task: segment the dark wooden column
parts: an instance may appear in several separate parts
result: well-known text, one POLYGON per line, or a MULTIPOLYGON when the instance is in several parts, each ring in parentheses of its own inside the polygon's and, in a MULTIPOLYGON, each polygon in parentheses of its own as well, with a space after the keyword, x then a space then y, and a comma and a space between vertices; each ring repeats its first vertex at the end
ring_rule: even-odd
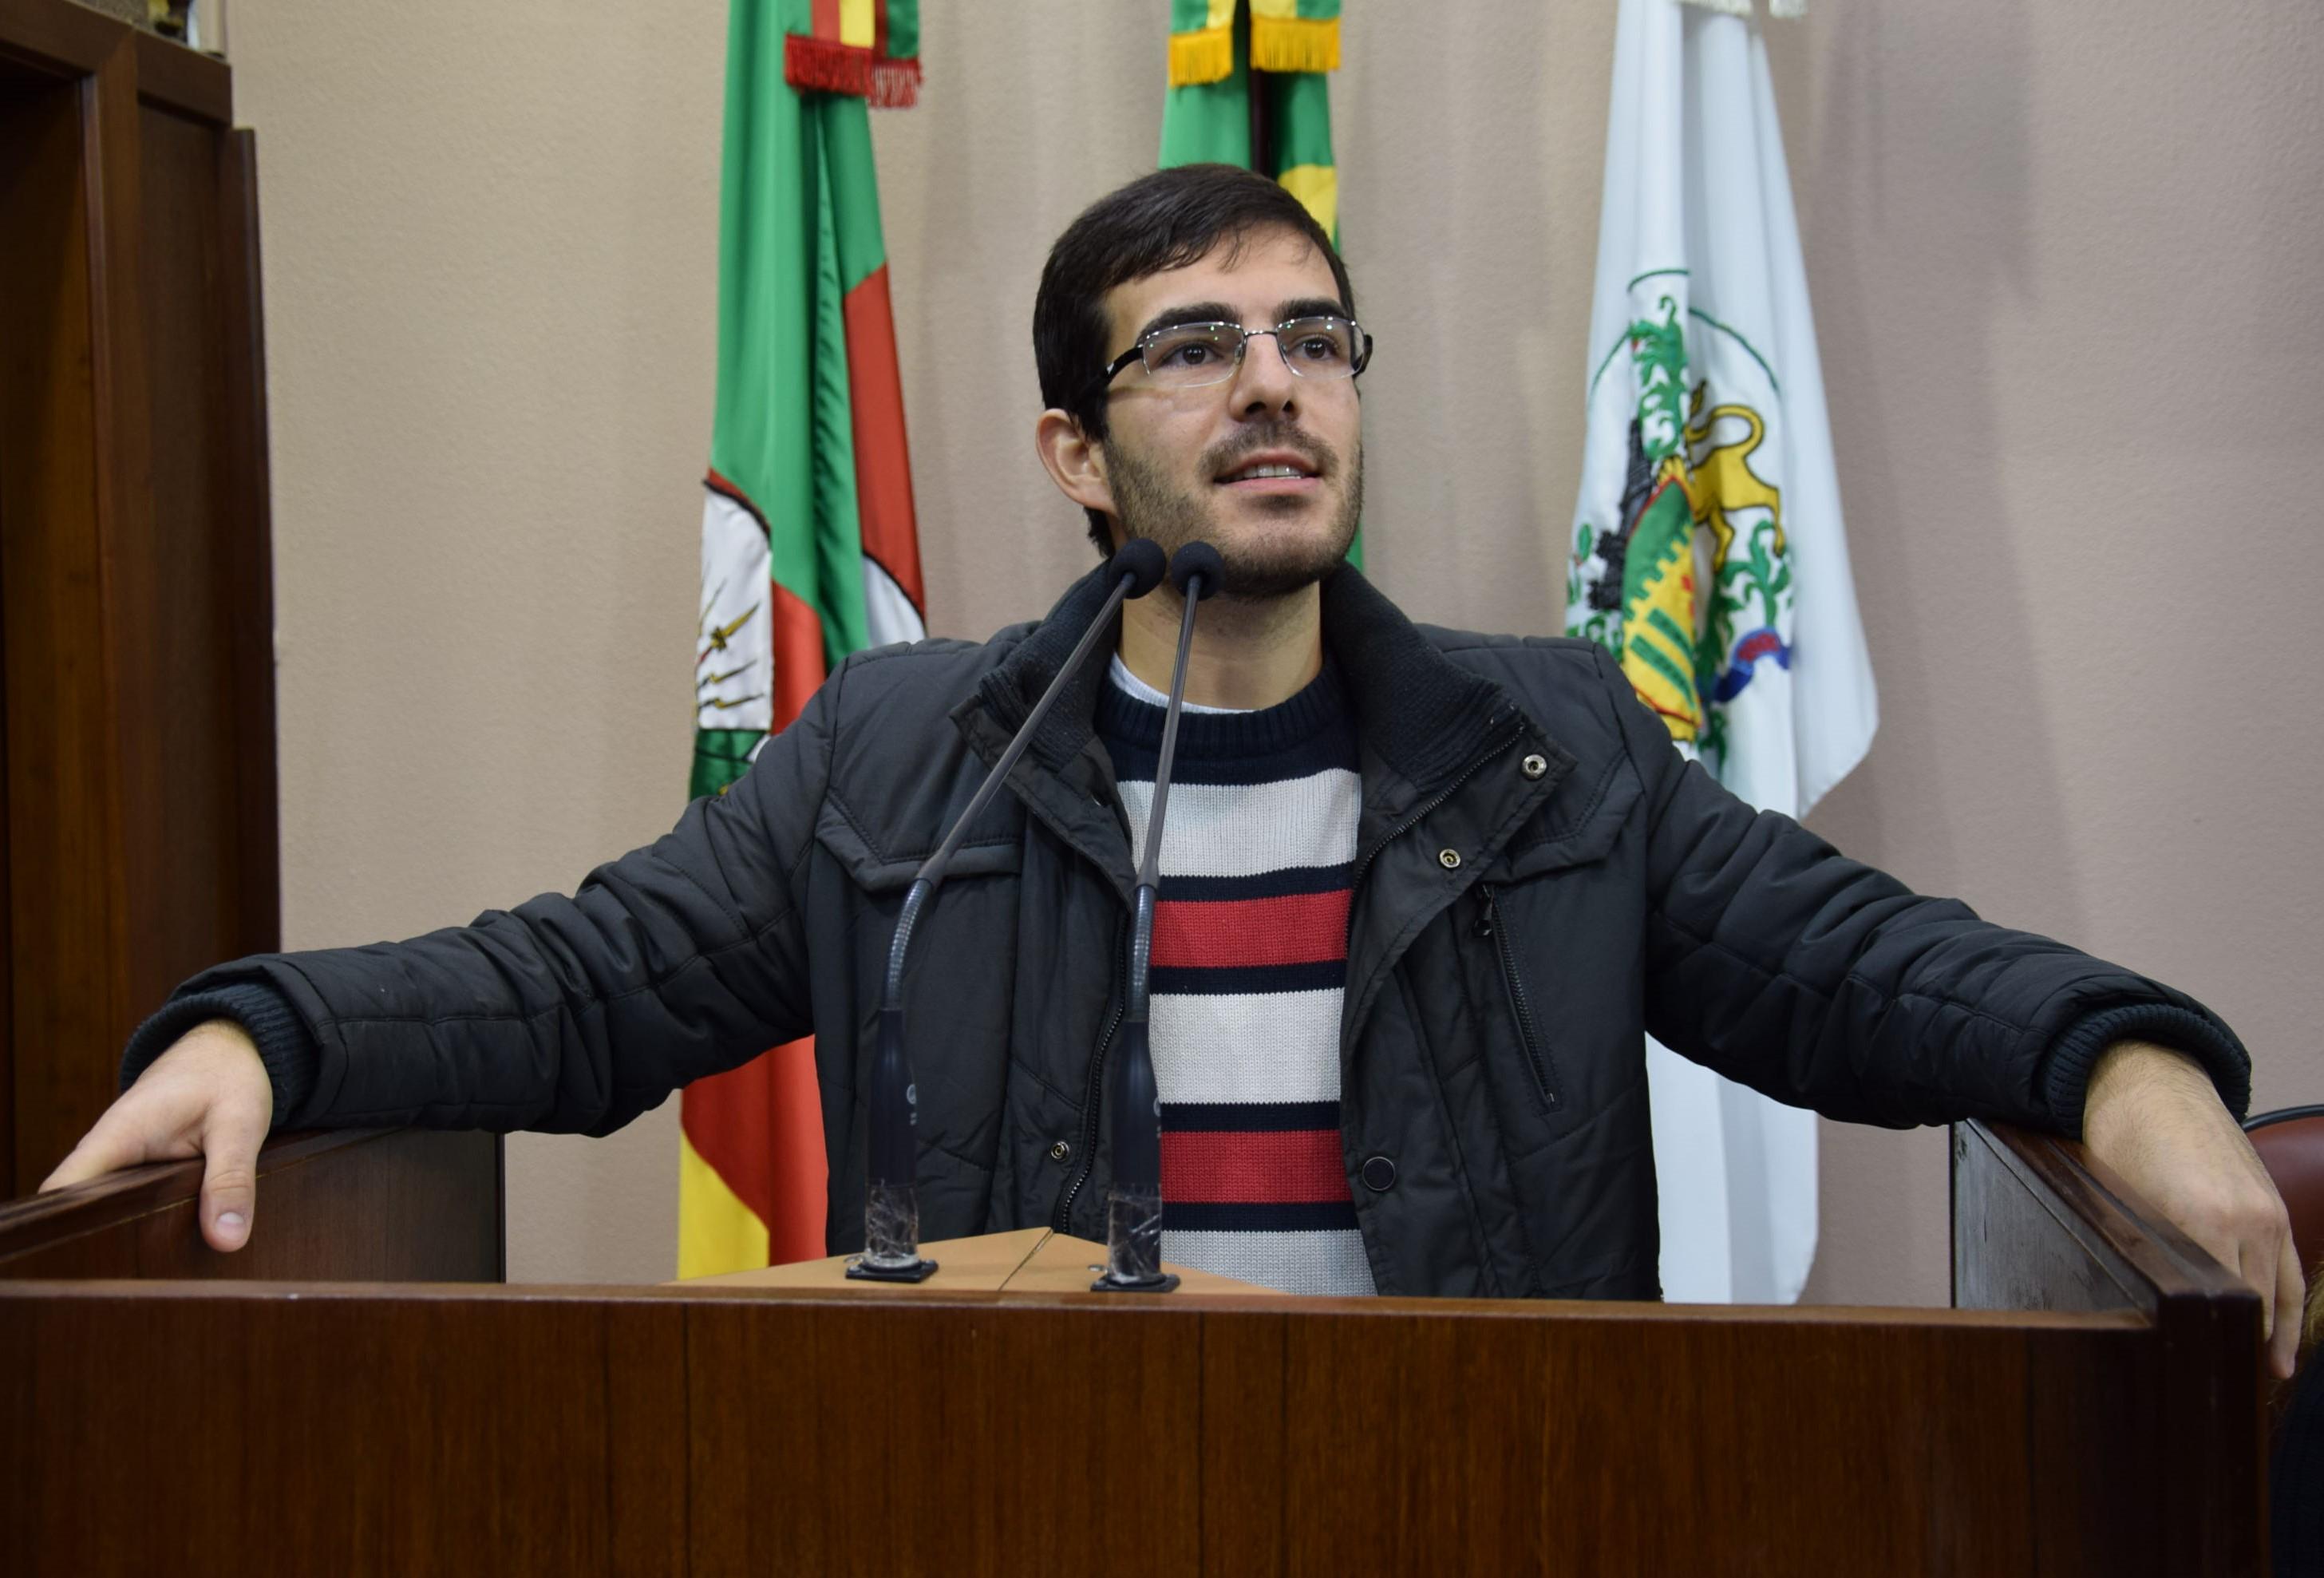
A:
POLYGON ((248 135, 233 131, 230 76, 224 64, 63 0, 0 0, 0 761, 5 762, 5 900, 0 931, 0 1186, 29 1193, 111 1099, 121 1041, 180 977, 215 961, 277 944, 270 562, 253 157, 248 135))

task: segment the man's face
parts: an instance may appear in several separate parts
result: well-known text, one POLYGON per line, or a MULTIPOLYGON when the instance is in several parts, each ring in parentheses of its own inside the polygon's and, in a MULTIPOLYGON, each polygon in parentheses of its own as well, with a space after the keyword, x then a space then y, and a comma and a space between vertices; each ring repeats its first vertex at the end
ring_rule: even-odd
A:
MULTIPOLYGON (((1211 542, 1223 556, 1226 595, 1250 598, 1278 597, 1323 578, 1342 559, 1357 529, 1361 500, 1360 408, 1354 379, 1295 375, 1271 334, 1249 339, 1240 366, 1223 382, 1193 388, 1157 388, 1138 363, 1124 370, 1111 386, 1103 454, 1118 519, 1131 535, 1151 538, 1168 552, 1198 539, 1211 542), (1300 475, 1250 475, 1287 467, 1300 475)), ((1201 320, 1240 323, 1246 329, 1267 329, 1292 318, 1342 311, 1329 263, 1306 238, 1291 230, 1271 230, 1243 236, 1240 249, 1222 245, 1192 264, 1125 283, 1107 294, 1111 358, 1165 324, 1201 320)))

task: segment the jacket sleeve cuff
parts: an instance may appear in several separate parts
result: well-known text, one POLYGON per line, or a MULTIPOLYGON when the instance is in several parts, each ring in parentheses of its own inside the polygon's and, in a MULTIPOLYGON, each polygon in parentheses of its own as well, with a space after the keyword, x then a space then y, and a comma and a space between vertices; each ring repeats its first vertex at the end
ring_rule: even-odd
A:
POLYGON ((2133 1039, 2151 1042, 2187 1055, 2201 1065, 2212 1080, 2226 1108, 2240 1121, 2246 1112, 2250 1096, 2250 1057, 2232 1031, 2214 1017, 2193 1009, 2165 1003, 2128 1004, 2088 1013, 2070 1028, 2052 1047, 2043 1075, 2044 1100, 2057 1130, 2070 1138, 2080 1139, 2090 1074, 2101 1055, 2116 1042, 2133 1039))
POLYGON ((173 997, 134 1032, 123 1055, 119 1084, 124 1092, 179 1038, 201 1023, 220 1019, 235 1021, 252 1037, 268 1073, 273 1094, 273 1128, 287 1128, 313 1091, 320 1052, 315 1039, 289 1000, 272 985, 258 981, 237 981, 173 997))

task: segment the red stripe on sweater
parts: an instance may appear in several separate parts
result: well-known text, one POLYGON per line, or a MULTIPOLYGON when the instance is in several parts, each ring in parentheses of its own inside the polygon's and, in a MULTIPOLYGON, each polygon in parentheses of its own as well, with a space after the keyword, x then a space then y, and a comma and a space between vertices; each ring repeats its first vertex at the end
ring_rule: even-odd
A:
POLYGON ((1192 1203, 1265 1204, 1335 1201, 1351 1198, 1342 1156, 1342 1137, 1337 1130, 1259 1132, 1166 1132, 1161 1136, 1164 1200, 1192 1203))
POLYGON ((1321 963, 1345 959, 1351 890, 1223 901, 1158 901, 1156 906, 1151 961, 1155 966, 1198 968, 1321 963))

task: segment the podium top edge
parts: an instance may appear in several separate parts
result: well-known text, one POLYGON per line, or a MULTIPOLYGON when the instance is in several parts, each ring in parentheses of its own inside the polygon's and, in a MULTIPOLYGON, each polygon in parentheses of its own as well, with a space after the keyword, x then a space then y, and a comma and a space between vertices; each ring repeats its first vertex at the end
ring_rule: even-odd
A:
POLYGON ((2147 1329, 2153 1323, 2135 1311, 2080 1313, 1892 1306, 1690 1305, 1594 1300, 1511 1300, 1407 1297, 1323 1297, 1281 1294, 1201 1295, 1183 1292, 1147 1297, 964 1290, 950 1293, 931 1287, 885 1298, 853 1289, 706 1287, 679 1285, 623 1285, 112 1279, 0 1280, 0 1305, 46 1301, 89 1304, 186 1303, 534 1306, 574 1304, 633 1307, 835 1306, 925 1312, 964 1308, 1360 1319, 1525 1321, 1574 1324, 1619 1322, 1769 1326, 1874 1326, 1897 1328, 2003 1328, 2087 1331, 2147 1329))

